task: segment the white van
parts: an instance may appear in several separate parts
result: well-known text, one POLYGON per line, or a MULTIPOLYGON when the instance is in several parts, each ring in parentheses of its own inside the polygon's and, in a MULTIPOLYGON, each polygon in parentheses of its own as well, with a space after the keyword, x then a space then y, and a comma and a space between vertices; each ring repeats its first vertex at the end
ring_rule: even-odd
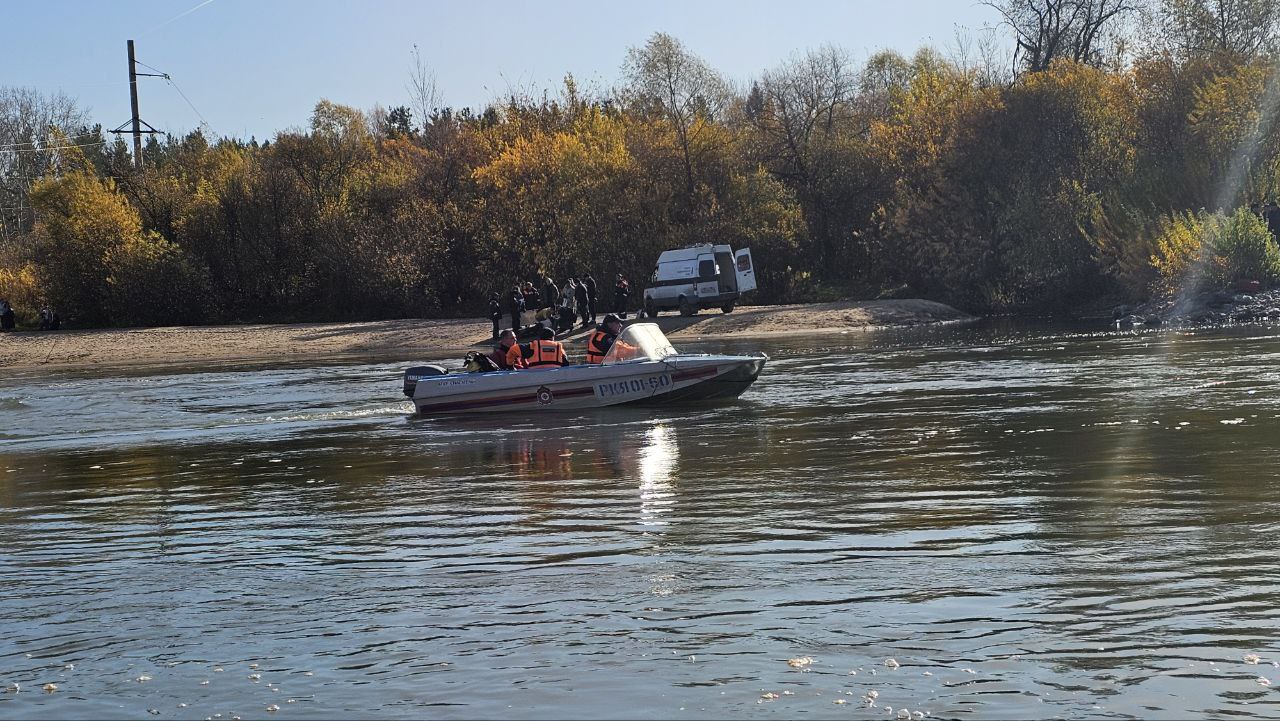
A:
POLYGON ((687 248, 665 251, 660 255, 649 285, 644 291, 644 308, 648 316, 657 316, 660 311, 678 309, 682 315, 691 316, 703 308, 719 307, 725 313, 732 312, 741 294, 757 288, 750 250, 745 248, 735 252, 729 245, 705 244, 687 248))

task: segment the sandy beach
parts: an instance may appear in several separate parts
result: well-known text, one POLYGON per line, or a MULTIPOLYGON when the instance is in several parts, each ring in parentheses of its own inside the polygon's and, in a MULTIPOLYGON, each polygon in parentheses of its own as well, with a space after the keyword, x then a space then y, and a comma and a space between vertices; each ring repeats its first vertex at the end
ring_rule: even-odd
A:
MULTIPOLYGON (((64 370, 71 367, 108 368, 173 365, 200 366, 240 363, 327 361, 346 358, 387 359, 431 358, 490 346, 490 321, 481 318, 432 320, 412 319, 351 323, 185 327, 8 332, 0 336, 0 368, 25 371, 64 370)), ((915 299, 871 301, 846 301, 820 304, 740 307, 729 315, 710 310, 689 318, 666 314, 657 320, 665 333, 674 341, 721 337, 736 338, 809 334, 839 330, 872 330, 880 328, 966 320, 971 317, 945 304, 915 299)), ((585 344, 588 331, 578 330, 564 340, 571 354, 585 344)))

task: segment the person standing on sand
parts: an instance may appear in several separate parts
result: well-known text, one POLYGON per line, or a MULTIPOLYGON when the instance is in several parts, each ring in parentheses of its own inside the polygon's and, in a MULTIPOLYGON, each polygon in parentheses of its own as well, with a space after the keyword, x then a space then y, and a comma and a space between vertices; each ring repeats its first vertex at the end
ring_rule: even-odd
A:
POLYGON ((539 295, 532 281, 525 281, 522 290, 525 311, 537 311, 539 307, 539 295))
POLYGON ((497 341, 499 337, 501 316, 502 312, 498 293, 493 293, 490 298, 489 303, 489 316, 492 322, 492 340, 497 341))
POLYGON ((5 299, 0 299, 0 330, 7 331, 15 329, 15 314, 10 303, 5 299))
POLYGON ((564 330, 572 329, 577 314, 576 297, 577 284, 575 277, 569 277, 566 282, 561 294, 560 306, 561 310, 560 316, 562 320, 560 324, 564 330))
POLYGON ((540 308, 553 309, 556 307, 560 294, 560 290, 550 275, 546 275, 543 280, 542 297, 542 302, 540 308))
POLYGON ((520 316, 524 308, 524 302, 523 297, 517 285, 511 292, 507 300, 508 304, 508 309, 512 318, 512 332, 517 333, 521 330, 520 316))
POLYGON ((587 293, 587 308, 585 312, 590 318, 590 325, 596 325, 596 313, 598 297, 597 292, 597 285, 593 276, 589 273, 585 278, 583 283, 587 293))
POLYGON ((582 323, 583 328, 588 327, 590 303, 585 278, 578 281, 575 287, 575 296, 577 313, 582 323))
POLYGON ((627 307, 629 292, 629 284, 623 275, 619 273, 616 277, 615 286, 615 294, 614 298, 615 312, 620 318, 625 319, 627 316, 627 307))

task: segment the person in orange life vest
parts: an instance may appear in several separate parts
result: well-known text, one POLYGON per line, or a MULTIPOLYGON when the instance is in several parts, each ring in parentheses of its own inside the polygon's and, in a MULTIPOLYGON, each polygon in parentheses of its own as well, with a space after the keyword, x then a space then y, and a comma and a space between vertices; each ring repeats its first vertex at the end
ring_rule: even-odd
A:
POLYGON ((611 313, 606 315, 603 321, 590 338, 587 345, 587 363, 600 364, 615 342, 624 325, 616 314, 611 313))
POLYGON ((504 330, 495 346, 495 350, 488 356, 493 363, 497 366, 499 370, 512 370, 524 367, 524 360, 517 357, 516 362, 520 365, 512 365, 509 360, 509 353, 512 348, 517 346, 515 333, 509 330, 504 330))
POLYGON ((538 339, 523 345, 516 344, 508 353, 508 360, 514 367, 514 361, 522 360, 528 369, 548 369, 564 366, 569 364, 563 345, 559 342, 554 340, 555 332, 549 327, 543 325, 538 332, 538 339))

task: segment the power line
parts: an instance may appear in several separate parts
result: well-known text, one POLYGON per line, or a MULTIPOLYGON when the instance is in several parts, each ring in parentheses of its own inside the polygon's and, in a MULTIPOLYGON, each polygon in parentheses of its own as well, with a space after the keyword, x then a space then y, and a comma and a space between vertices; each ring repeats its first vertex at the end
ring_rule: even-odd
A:
POLYGON ((168 79, 169 75, 160 70, 135 59, 135 63, 142 66, 152 70, 160 74, 161 77, 168 79))
MULTIPOLYGON (((37 141, 26 141, 22 142, 12 143, 0 145, 0 149, 18 147, 25 145, 35 145, 37 141)), ((99 134, 96 132, 68 136, 64 136, 69 140, 87 137, 97 137, 99 134)))
POLYGON ((171 75, 159 69, 142 62, 135 59, 136 64, 154 71, 160 75, 170 86, 172 86, 200 120, 203 125, 211 128, 210 124, 180 88, 171 75))
POLYGON ((48 146, 39 148, 21 149, 0 149, 0 153, 34 153, 53 152, 61 150, 66 150, 74 148, 84 148, 100 146, 107 144, 106 140, 83 144, 74 144, 55 146, 48 146))
POLYGON ((178 93, 187 104, 200 119, 202 124, 207 127, 211 127, 204 117, 192 103, 173 80, 167 75, 166 79, 169 83, 178 93))
POLYGON ((49 88, 55 90, 60 91, 64 88, 97 87, 109 87, 127 84, 128 81, 115 81, 107 82, 71 82, 67 83, 59 82, 52 82, 42 83, 38 85, 34 84, 25 84, 20 87, 29 87, 33 89, 49 88))

